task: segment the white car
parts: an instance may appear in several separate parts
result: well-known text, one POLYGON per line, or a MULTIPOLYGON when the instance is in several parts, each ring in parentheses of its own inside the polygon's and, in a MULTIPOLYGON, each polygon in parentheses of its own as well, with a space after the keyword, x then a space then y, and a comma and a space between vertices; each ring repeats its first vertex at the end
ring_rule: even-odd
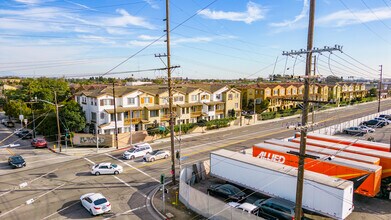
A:
POLYGON ((123 167, 119 165, 110 163, 99 163, 101 164, 96 164, 93 166, 92 167, 91 174, 95 175, 106 174, 114 174, 116 175, 123 172, 123 167))
POLYGON ((122 156, 123 158, 128 160, 137 158, 138 157, 142 157, 146 155, 147 153, 151 153, 152 151, 152 147, 147 143, 142 143, 138 144, 135 144, 134 147, 124 152, 122 156))
POLYGON ((367 131, 367 133, 371 133, 375 132, 375 129, 373 128, 368 127, 364 125, 359 125, 358 127, 363 130, 367 131))
POLYGON ((101 194, 99 193, 89 193, 81 196, 80 199, 82 206, 86 208, 90 213, 92 215, 97 215, 105 213, 111 211, 111 205, 107 199, 101 194))
POLYGON ((148 162, 152 162, 156 160, 162 159, 166 159, 170 156, 170 152, 167 150, 155 150, 150 153, 147 153, 143 158, 144 161, 148 162))
POLYGON ((257 215, 258 213, 259 208, 258 207, 254 205, 249 203, 245 203, 241 204, 236 202, 230 202, 226 204, 232 207, 236 208, 240 210, 244 213, 248 214, 252 214, 257 215))

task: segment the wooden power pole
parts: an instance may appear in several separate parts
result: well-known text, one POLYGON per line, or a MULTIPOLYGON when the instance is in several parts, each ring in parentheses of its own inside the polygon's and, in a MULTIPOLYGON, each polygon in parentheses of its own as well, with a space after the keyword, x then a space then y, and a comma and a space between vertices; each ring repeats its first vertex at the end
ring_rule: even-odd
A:
POLYGON ((381 104, 381 98, 382 82, 382 71, 383 73, 382 68, 383 70, 382 65, 380 65, 380 76, 379 85, 378 100, 378 112, 380 112, 381 104))
POLYGON ((307 47, 306 64, 306 69, 304 83, 303 109, 302 116, 302 125, 300 141, 300 146, 299 159, 297 181, 296 196, 295 219, 301 219, 302 213, 302 199, 303 195, 304 175, 304 167, 306 146, 307 130, 309 103, 309 84, 311 72, 312 57, 313 41, 314 27, 315 5, 315 0, 310 0, 309 24, 308 29, 307 47))
POLYGON ((171 74, 171 70, 170 49, 170 24, 169 17, 170 19, 169 12, 169 0, 166 0, 166 20, 165 18, 166 24, 166 34, 167 56, 167 68, 168 86, 169 104, 170 118, 169 122, 170 130, 171 154, 171 166, 172 182, 175 186, 176 183, 175 170, 175 158, 174 141, 175 143, 174 136, 174 125, 173 104, 172 83, 171 74))
POLYGON ((115 129, 114 133, 115 135, 115 144, 117 150, 118 148, 118 133, 117 118, 116 103, 115 86, 115 82, 112 83, 113 93, 113 97, 114 113, 115 129))
POLYGON ((58 132, 57 137, 57 142, 59 149, 60 152, 62 152, 61 139, 60 123, 59 120, 59 109, 57 99, 57 95, 56 90, 54 93, 56 113, 57 128, 58 132))

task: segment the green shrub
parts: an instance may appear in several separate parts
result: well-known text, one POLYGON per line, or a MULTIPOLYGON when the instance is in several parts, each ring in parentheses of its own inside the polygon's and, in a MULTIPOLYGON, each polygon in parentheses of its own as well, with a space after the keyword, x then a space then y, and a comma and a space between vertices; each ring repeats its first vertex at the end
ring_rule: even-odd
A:
POLYGON ((277 113, 275 112, 263 112, 265 113, 261 113, 261 116, 262 120, 266 120, 276 118, 277 113))

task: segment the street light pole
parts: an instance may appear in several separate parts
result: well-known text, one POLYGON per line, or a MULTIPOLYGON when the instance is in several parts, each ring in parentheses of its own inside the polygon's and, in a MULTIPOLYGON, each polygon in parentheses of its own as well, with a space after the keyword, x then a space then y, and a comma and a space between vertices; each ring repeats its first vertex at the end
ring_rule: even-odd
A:
POLYGON ((57 142, 60 152, 62 151, 61 140, 60 121, 59 123, 59 112, 57 100, 57 94, 55 90, 54 92, 55 104, 56 112, 57 128, 58 132, 57 137, 57 142))

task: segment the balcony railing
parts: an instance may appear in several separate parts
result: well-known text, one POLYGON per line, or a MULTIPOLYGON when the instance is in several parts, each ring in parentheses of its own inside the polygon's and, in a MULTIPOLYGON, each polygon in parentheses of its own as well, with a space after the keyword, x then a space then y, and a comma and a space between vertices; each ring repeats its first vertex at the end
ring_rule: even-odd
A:
MULTIPOLYGON (((136 124, 140 122, 141 120, 141 118, 132 118, 132 124, 136 124)), ((130 125, 130 118, 125 118, 124 121, 124 125, 130 125)))
POLYGON ((202 111, 194 111, 196 112, 191 112, 190 115, 190 117, 198 117, 202 115, 202 111))
POLYGON ((224 112, 224 110, 216 110, 215 113, 218 114, 223 114, 224 112))
POLYGON ((170 119, 170 114, 165 114, 161 116, 160 119, 162 121, 169 121, 170 119))

